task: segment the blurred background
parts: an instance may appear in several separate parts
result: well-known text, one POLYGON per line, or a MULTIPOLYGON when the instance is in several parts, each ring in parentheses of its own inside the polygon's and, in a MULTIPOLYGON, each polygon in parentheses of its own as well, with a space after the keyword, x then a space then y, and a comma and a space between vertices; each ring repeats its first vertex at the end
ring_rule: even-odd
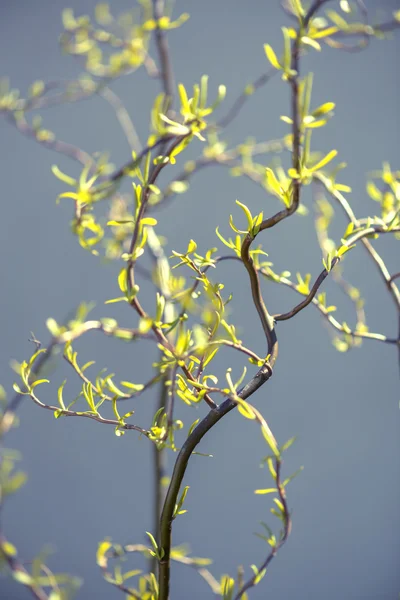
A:
MULTIPOLYGON (((286 454, 284 472, 287 476, 304 464, 304 471, 288 486, 288 501, 293 517, 293 533, 250 598, 282 600, 395 599, 400 591, 399 502, 400 498, 399 375, 395 348, 371 340, 345 354, 336 352, 317 310, 310 306, 293 319, 277 325, 281 351, 272 379, 251 399, 266 417, 280 444, 296 434, 297 440, 286 454)), ((8 502, 3 515, 4 532, 25 560, 33 557, 48 543, 56 550, 47 563, 53 570, 74 573, 85 580, 76 598, 114 599, 122 594, 104 581, 94 559, 98 542, 108 536, 118 543, 146 543, 145 531, 153 531, 151 443, 132 432, 116 438, 113 428, 80 418, 59 419, 25 399, 19 409, 20 426, 9 434, 5 444, 22 452, 21 466, 28 474, 28 483, 8 502)), ((94 301, 93 318, 115 315, 121 325, 135 326, 128 307, 103 303, 120 294, 115 280, 120 266, 115 262, 107 264, 80 248, 69 227, 73 209, 68 199, 56 205, 55 198, 67 188, 50 173, 52 163, 75 177, 80 165, 39 145, 0 120, 1 159, 0 280, 1 381, 11 398, 16 375, 9 366, 11 359, 22 360, 31 355, 30 331, 45 344, 49 337, 44 321, 51 316, 60 322, 83 301, 94 301)), ((185 507, 189 511, 174 522, 173 545, 189 542, 193 555, 213 558, 212 573, 218 577, 225 572, 235 577, 237 565, 260 565, 268 550, 265 543, 254 535, 263 520, 275 528, 270 496, 256 496, 253 489, 271 487, 268 470, 259 466, 267 448, 257 426, 232 412, 205 437, 198 450, 213 457, 192 456, 184 482, 190 488, 185 507)), ((373 40, 365 51, 353 54, 325 48, 321 53, 312 50, 302 61, 302 72, 314 71, 313 107, 330 100, 336 103, 335 118, 313 134, 313 149, 325 152, 335 148, 348 166, 339 179, 353 188, 349 198, 357 216, 375 215, 379 209, 364 191, 368 172, 381 168, 384 159, 399 169, 399 73, 400 31, 387 41, 373 40)), ((190 88, 206 72, 212 99, 219 84, 227 85, 227 96, 216 117, 223 116, 245 86, 269 68, 262 44, 269 43, 278 51, 282 46, 281 27, 290 23, 277 1, 175 0, 174 18, 187 11, 190 21, 168 35, 176 79, 190 88)), ((280 208, 277 200, 245 178, 230 178, 228 169, 214 167, 194 175, 188 192, 158 211, 158 232, 168 238, 167 251, 184 251, 193 237, 201 254, 214 245, 225 252, 214 231, 217 224, 224 235, 229 235, 228 214, 243 219, 235 199, 268 216, 280 208)), ((0 71, 24 97, 33 80, 76 79, 82 69, 71 57, 61 55, 58 44, 64 0, 3 0, 0 5, 0 71)), ((112 109, 100 96, 83 102, 56 107, 43 112, 43 124, 65 142, 73 143, 88 152, 107 151, 118 166, 130 159, 130 149, 112 109)), ((303 201, 310 209, 309 216, 296 216, 262 236, 262 243, 277 271, 311 273, 313 280, 321 271, 321 254, 314 231, 311 190, 306 188, 303 201)), ((277 76, 250 99, 223 137, 230 147, 251 136, 261 141, 282 137, 289 129, 278 117, 289 112, 289 87, 277 76)), ((156 353, 150 344, 128 345, 92 332, 75 345, 82 363, 91 360, 117 374, 117 380, 147 381, 156 353)), ((395 337, 397 325, 394 305, 363 248, 359 246, 344 259, 344 276, 362 290, 370 330, 395 337)), ((263 356, 266 344, 251 300, 246 270, 236 263, 223 263, 213 277, 225 284, 224 294, 233 293, 231 320, 245 344, 263 356)), ((148 135, 149 108, 161 87, 141 69, 111 86, 125 103, 143 143, 148 135)), ((191 569, 177 565, 173 570, 171 599, 178 600, 212 597, 206 583, 191 569)), ((264 280, 263 294, 272 313, 288 311, 300 298, 290 290, 264 280)), ((51 376, 52 386, 40 388, 44 402, 55 403, 55 390, 66 377, 65 397, 72 399, 79 387, 73 372, 62 363, 51 376)), ((329 280, 323 284, 330 304, 338 305, 337 318, 355 326, 354 307, 329 280)), ((157 400, 155 390, 133 401, 127 410, 135 409, 134 422, 148 428, 157 400)), ((392 273, 400 269, 397 242, 382 237, 376 244, 392 273)), ((371 14, 383 20, 400 7, 399 0, 365 1, 371 14)), ((0 579, 1 599, 18 600, 30 597, 30 592, 8 579, 0 579)), ((243 367, 243 358, 226 349, 217 369, 222 381, 228 365, 239 375, 243 367)), ((164 176, 164 184, 180 172, 186 159, 202 153, 202 142, 195 140, 190 149, 164 176)), ((205 413, 204 407, 190 408, 178 404, 179 414, 187 426, 205 413)), ((76 14, 93 13, 94 0, 68 0, 76 14)), ((338 243, 347 224, 339 212, 333 226, 338 243)), ((123 0, 112 4, 113 15, 131 8, 133 3, 123 0)), ((150 286, 143 285, 143 305, 154 303, 150 286)), ((145 568, 143 561, 134 554, 125 566, 145 568)), ((330 6, 339 11, 339 1, 330 6)))

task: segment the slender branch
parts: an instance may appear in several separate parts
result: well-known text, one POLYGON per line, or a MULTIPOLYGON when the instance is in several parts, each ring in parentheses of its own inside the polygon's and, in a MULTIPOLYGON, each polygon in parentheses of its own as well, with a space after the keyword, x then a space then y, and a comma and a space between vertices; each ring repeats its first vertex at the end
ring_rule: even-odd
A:
POLYGON ((16 554, 11 552, 10 551, 11 544, 0 531, 0 556, 5 560, 15 577, 16 578, 20 575, 24 577, 24 578, 21 582, 31 593, 36 600, 47 600, 50 598, 43 589, 43 588, 36 584, 31 576, 22 563, 18 559, 16 554))
POLYGON ((138 330, 127 328, 118 327, 117 325, 110 325, 102 321, 90 320, 92 321, 87 321, 77 326, 73 329, 62 333, 56 337, 56 344, 63 344, 74 340, 89 331, 94 330, 102 331, 104 334, 118 337, 118 333, 124 335, 124 339, 136 340, 138 338, 148 339, 156 342, 156 338, 150 333, 143 333, 138 330))
MULTIPOLYGON (((343 277, 341 268, 335 268, 332 272, 332 278, 339 287, 351 302, 353 303, 357 320, 357 325, 366 325, 366 316, 364 308, 364 303, 357 289, 352 285, 343 277)), ((325 219, 323 209, 319 206, 318 206, 317 197, 315 204, 318 208, 317 210, 318 214, 315 220, 315 226, 318 242, 323 253, 329 250, 330 241, 328 235, 329 219, 325 219)))
POLYGON ((272 77, 277 74, 277 70, 273 68, 261 75, 251 84, 245 88, 245 89, 234 102, 228 113, 217 122, 217 127, 221 129, 225 128, 236 118, 248 99, 259 89, 269 82, 272 77))
MULTIPOLYGON (((369 240, 364 238, 362 242, 368 253, 375 264, 395 304, 398 313, 400 313, 400 292, 396 284, 391 278, 391 276, 382 258, 372 245, 369 240)), ((354 223, 355 227, 359 227, 359 222, 345 197, 338 191, 333 189, 330 181, 326 176, 319 172, 315 172, 312 176, 322 184, 328 192, 339 204, 350 222, 354 223)))
MULTIPOLYGON (((73 362, 69 356, 64 353, 63 357, 66 361, 74 370, 78 375, 83 382, 92 386, 92 388, 101 398, 110 402, 113 400, 113 397, 108 395, 103 392, 99 386, 88 378, 81 370, 77 370, 73 362)), ((137 397, 141 395, 160 380, 160 376, 158 373, 142 386, 144 387, 130 394, 126 394, 123 396, 118 398, 118 403, 137 397)))
MULTIPOLYGON (((273 316, 274 321, 282 321, 287 320, 293 317, 310 304, 314 298, 318 290, 326 278, 330 274, 325 268, 318 277, 306 298, 292 309, 292 310, 286 313, 281 313, 273 316)), ((338 262, 339 262, 339 258, 335 257, 332 262, 331 268, 333 269, 338 262)))
POLYGON ((273 368, 278 355, 278 343, 274 326, 274 322, 269 314, 262 297, 257 271, 249 254, 250 246, 254 238, 254 237, 248 234, 243 241, 241 252, 241 257, 244 265, 249 275, 253 301, 259 316, 268 344, 268 354, 270 355, 269 362, 272 368, 273 368))
POLYGON ((74 411, 62 409, 58 406, 49 405, 44 403, 32 392, 26 392, 38 406, 51 411, 65 417, 82 417, 91 419, 103 424, 113 425, 115 427, 121 430, 135 430, 149 438, 150 433, 149 431, 133 424, 122 423, 117 420, 104 418, 99 414, 92 414, 88 412, 74 411))
MULTIPOLYGON (((154 524, 153 529, 155 533, 155 538, 159 540, 160 532, 160 518, 162 509, 165 499, 166 490, 167 458, 165 448, 154 443, 153 446, 153 455, 154 467, 153 471, 154 479, 154 492, 155 490, 153 507, 154 513, 154 524)), ((166 385, 166 381, 169 376, 168 372, 161 383, 159 399, 158 400, 157 411, 166 406, 167 402, 167 396, 168 390, 166 385)), ((156 555, 150 558, 151 570, 154 574, 157 568, 158 562, 156 555)))
POLYGON ((6 115, 7 120, 12 124, 24 135, 34 140, 47 148, 55 151, 75 160, 84 165, 92 163, 93 161, 92 157, 87 153, 76 146, 73 145, 54 138, 54 133, 52 138, 45 139, 47 138, 40 139, 33 128, 29 125, 24 116, 23 113, 18 113, 17 117, 12 113, 6 115))
MULTIPOLYGON (((23 395, 17 393, 8 404, 0 420, 0 438, 8 432, 14 423, 17 409, 23 398, 23 395)), ((50 359, 52 357, 57 346, 57 342, 54 337, 49 344, 46 352, 41 353, 32 368, 31 372, 34 376, 38 376, 43 370, 50 359)))
POLYGON ((111 105, 115 112, 117 118, 130 146, 136 153, 140 153, 142 146, 138 135, 131 118, 125 106, 116 93, 106 86, 98 93, 111 105))
MULTIPOLYGON (((366 332, 356 331, 351 331, 349 335, 355 338, 369 339, 386 343, 400 346, 400 333, 398 338, 389 338, 382 334, 365 331, 366 332)), ((257 268, 261 274, 274 283, 281 284, 288 287, 297 293, 303 295, 297 290, 297 285, 285 277, 281 277, 278 279, 271 269, 262 267, 257 268)), ((342 333, 346 333, 341 323, 331 316, 330 311, 314 297, 311 302, 320 312, 322 315, 334 328, 342 333)), ((221 257, 217 257, 214 262, 218 263, 224 261, 230 260, 238 262, 242 262, 238 256, 232 255, 228 255, 221 257)), ((276 320, 276 314, 272 317, 276 320)))
MULTIPOLYGON (((342 324, 333 317, 330 314, 329 310, 315 298, 313 298, 312 303, 321 313, 322 315, 334 328, 342 333, 346 333, 355 338, 369 339, 391 344, 395 344, 400 345, 399 339, 394 338, 389 338, 382 334, 369 332, 354 331, 346 332, 342 324)), ((300 294, 295 283, 286 278, 281 277, 278 281, 270 269, 261 268, 260 273, 264 275, 268 279, 276 283, 284 285, 291 288, 294 291, 300 294)))
POLYGON ((150 152, 155 149, 176 138, 176 136, 171 134, 167 134, 157 139, 154 143, 149 145, 144 148, 136 158, 129 161, 119 168, 109 177, 109 181, 113 182, 117 182, 129 173, 133 169, 140 164, 141 160, 150 152))
MULTIPOLYGON (((281 501, 283 508, 284 528, 280 540, 271 550, 264 561, 258 569, 258 573, 266 570, 270 563, 287 540, 291 531, 291 517, 287 503, 285 490, 281 480, 281 471, 282 461, 278 458, 275 462, 276 478, 276 484, 280 501, 281 501)), ((240 589, 234 598, 234 600, 240 600, 246 592, 248 590, 256 585, 257 576, 255 573, 240 589)))
POLYGON ((171 107, 174 93, 174 79, 167 38, 164 32, 160 27, 159 22, 163 15, 164 9, 164 0, 153 0, 154 18, 156 22, 155 36, 158 53, 161 66, 161 76, 163 84, 164 92, 169 99, 171 107))
POLYGON ((223 345, 227 347, 230 347, 239 351, 245 354, 254 360, 259 361, 263 360, 256 353, 240 344, 229 341, 229 340, 218 339, 216 340, 212 340, 207 342, 208 346, 217 345, 223 345))

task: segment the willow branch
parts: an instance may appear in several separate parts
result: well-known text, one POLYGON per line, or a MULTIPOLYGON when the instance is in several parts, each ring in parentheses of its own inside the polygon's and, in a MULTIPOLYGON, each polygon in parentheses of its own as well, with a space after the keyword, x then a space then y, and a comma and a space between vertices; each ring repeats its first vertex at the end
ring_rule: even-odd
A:
POLYGON ((93 162, 93 160, 91 156, 83 150, 73 145, 54 138, 54 137, 47 139, 40 139, 33 128, 29 125, 22 113, 18 113, 17 118, 12 112, 6 116, 7 120, 17 128, 21 133, 47 148, 56 152, 64 155, 80 163, 84 166, 93 162))
MULTIPOLYGON (((323 282, 330 273, 325 268, 318 277, 306 298, 291 310, 286 313, 282 313, 274 315, 273 318, 276 321, 282 321, 287 320, 293 317, 300 312, 310 304, 314 298, 316 294, 323 282)), ((335 257, 332 262, 331 269, 339 262, 339 258, 335 257)))
MULTIPOLYGON (((279 497, 283 507, 283 513, 284 523, 282 535, 279 541, 272 549, 264 561, 258 569, 258 574, 268 568, 270 563, 287 540, 291 531, 291 517, 287 503, 285 490, 281 480, 281 470, 282 462, 280 459, 276 459, 275 465, 276 475, 276 485, 279 497)), ((255 573, 240 589, 234 598, 234 600, 240 600, 247 591, 248 590, 256 585, 257 576, 255 573)))
POLYGON ((15 554, 11 554, 7 549, 9 549, 11 545, 2 533, 0 531, 0 555, 5 561, 16 578, 20 575, 25 577, 24 578, 21 583, 29 590, 32 596, 38 600, 48 600, 49 596, 45 592, 42 587, 36 584, 31 576, 22 563, 20 562, 15 554))
POLYGON ((169 98, 171 107, 174 93, 174 78, 167 38, 164 31, 160 27, 159 22, 163 15, 164 9, 164 0, 153 0, 153 4, 154 18, 156 22, 155 37, 161 68, 161 76, 165 95, 169 98))
POLYGON ((101 91, 97 92, 111 105, 114 110, 119 123, 131 148, 137 153, 140 153, 142 145, 132 120, 125 106, 116 93, 106 86, 101 91))
POLYGON ((233 104, 228 113, 217 122, 217 127, 221 129, 225 128, 236 118, 247 101, 256 91, 268 83, 273 76, 278 72, 273 68, 260 76, 242 92, 233 104))
MULTIPOLYGON (((160 587, 159 600, 167 600, 169 596, 171 540, 172 523, 175 506, 182 481, 190 458, 199 442, 214 425, 227 414, 236 407, 236 403, 229 398, 208 413, 204 419, 198 424, 182 446, 177 458, 166 497, 161 517, 160 532, 160 546, 164 551, 164 556, 159 563, 159 583, 160 587)), ((242 390, 238 392, 239 397, 245 400, 259 389, 272 375, 272 370, 268 365, 264 365, 242 390)))
POLYGON ((58 406, 49 405, 44 403, 31 391, 24 393, 29 395, 35 403, 42 408, 52 411, 53 413, 57 413, 61 416, 70 417, 79 417, 88 418, 103 424, 112 425, 121 430, 134 430, 148 437, 150 435, 149 431, 133 424, 123 423, 117 420, 104 418, 99 414, 92 414, 88 412, 74 411, 63 409, 58 406))
MULTIPOLYGON (((312 303, 320 312, 325 319, 337 330, 342 333, 346 333, 355 338, 369 339, 379 341, 390 344, 399 344, 399 340, 395 338, 389 338, 382 334, 369 332, 350 331, 350 332, 345 331, 342 324, 333 317, 331 315, 328 309, 315 298, 313 298, 312 303)), ((279 284, 281 284, 290 288, 294 291, 300 294, 295 283, 286 278, 282 277, 278 280, 276 278, 273 273, 268 270, 270 269, 261 268, 260 273, 264 275, 267 279, 279 284)))
MULTIPOLYGON (((382 258, 372 245, 369 240, 364 238, 362 242, 369 255, 375 264, 395 304, 397 310, 400 314, 400 292, 397 286, 393 280, 382 258)), ((359 227, 359 222, 345 197, 338 191, 333 189, 330 180, 320 172, 313 173, 315 179, 322 183, 328 192, 339 204, 346 215, 349 221, 353 223, 355 227, 359 227)))

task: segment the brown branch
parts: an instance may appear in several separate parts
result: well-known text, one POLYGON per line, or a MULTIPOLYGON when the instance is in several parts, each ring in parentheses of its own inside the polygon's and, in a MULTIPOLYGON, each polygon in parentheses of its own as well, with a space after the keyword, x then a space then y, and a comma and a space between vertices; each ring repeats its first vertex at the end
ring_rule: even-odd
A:
POLYGON ((8 121, 12 124, 24 135, 32 139, 47 148, 55 151, 75 160, 84 165, 86 165, 93 162, 93 158, 88 153, 73 145, 54 138, 52 139, 39 139, 34 129, 27 122, 23 114, 19 112, 17 117, 14 113, 7 114, 6 117, 8 121))
MULTIPOLYGON (((17 393, 8 404, 0 420, 0 438, 8 432, 12 426, 15 420, 15 414, 17 409, 23 398, 23 395, 17 393)), ((50 343, 46 351, 40 354, 35 364, 32 368, 31 373, 36 377, 40 374, 52 356, 54 351, 57 346, 56 338, 53 338, 50 343)))
MULTIPOLYGON (((398 313, 400 313, 400 292, 393 280, 391 280, 391 276, 382 258, 372 245, 368 239, 363 238, 362 242, 369 255, 374 262, 395 304, 398 313)), ((344 196, 338 191, 332 188, 330 180, 321 173, 315 172, 312 176, 323 185, 328 192, 339 204, 350 222, 354 224, 356 228, 359 227, 360 222, 356 217, 350 205, 344 196)))
POLYGON ((400 272, 399 272, 397 273, 396 273, 390 277, 389 282, 390 283, 394 281, 396 279, 400 277, 400 272))
MULTIPOLYGON (((395 344, 400 345, 399 340, 394 338, 388 338, 382 334, 369 332, 363 332, 351 331, 348 335, 357 338, 369 339, 391 344, 395 344)), ((323 316, 334 328, 342 333, 347 333, 344 329, 340 322, 330 315, 328 309, 317 300, 318 299, 312 298, 312 304, 319 310, 323 316)), ((270 269, 261 268, 260 273, 264 275, 267 279, 279 284, 289 287, 294 291, 300 294, 295 283, 283 277, 277 280, 273 273, 268 270, 270 269)), ((234 259, 237 257, 231 257, 234 259)))
POLYGON ((153 4, 154 18, 156 22, 155 36, 158 53, 161 66, 161 76, 165 95, 169 98, 170 106, 171 108, 174 94, 174 79, 167 38, 164 32, 159 26, 159 22, 163 15, 164 9, 164 0, 153 0, 153 4))
MULTIPOLYGON (((301 311, 311 303, 323 282, 330 273, 325 268, 318 277, 309 293, 305 299, 297 305, 290 311, 286 313, 281 313, 273 316, 272 318, 276 321, 282 321, 287 320, 293 317, 301 311)), ((335 257, 332 261, 332 270, 339 261, 339 258, 335 257)))
POLYGON ((272 77, 277 74, 277 70, 273 68, 268 71, 269 72, 264 73, 256 79, 253 83, 246 87, 251 89, 251 93, 246 92, 246 88, 239 96, 235 101, 232 106, 229 110, 228 113, 217 122, 217 127, 221 129, 226 128, 238 115, 242 108, 250 97, 255 92, 269 82, 272 77))
POLYGON ((60 416, 71 417, 82 417, 91 419, 103 424, 108 424, 123 430, 135 430, 149 438, 150 432, 138 426, 132 424, 122 423, 117 420, 104 418, 99 414, 92 414, 87 412, 75 411, 59 408, 61 407, 46 404, 40 401, 32 391, 30 392, 26 392, 38 406, 51 411, 55 413, 59 413, 60 416))
MULTIPOLYGON (((281 480, 281 470, 282 462, 280 459, 276 459, 275 463, 276 477, 276 482, 279 498, 283 506, 284 528, 280 540, 272 549, 264 561, 258 569, 258 574, 268 568, 270 563, 287 540, 291 531, 291 517, 287 503, 285 490, 281 480)), ((248 590, 256 585, 257 574, 254 574, 240 589, 234 598, 234 600, 240 600, 247 590, 248 590)))
POLYGON ((8 565, 14 575, 16 580, 18 581, 18 575, 24 576, 24 580, 19 582, 31 592, 32 596, 38 600, 48 600, 49 596, 45 592, 42 587, 36 584, 31 576, 22 563, 18 560, 17 555, 9 551, 11 545, 0 530, 0 555, 8 565), (28 580, 32 579, 32 581, 28 580))
MULTIPOLYGON (((167 600, 169 596, 170 566, 171 538, 172 522, 177 498, 180 488, 189 460, 198 444, 208 431, 229 412, 236 407, 236 403, 229 398, 212 410, 198 424, 182 446, 177 458, 166 497, 161 517, 160 532, 160 546, 164 551, 164 555, 159 564, 159 583, 160 587, 159 600, 167 600)), ((259 389, 272 375, 272 370, 268 365, 264 365, 249 382, 243 389, 238 392, 239 397, 245 400, 259 389)))

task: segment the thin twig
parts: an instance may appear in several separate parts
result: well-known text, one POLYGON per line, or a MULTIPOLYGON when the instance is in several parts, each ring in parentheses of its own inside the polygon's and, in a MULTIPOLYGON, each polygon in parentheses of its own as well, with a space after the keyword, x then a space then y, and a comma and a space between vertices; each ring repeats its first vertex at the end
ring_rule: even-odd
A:
POLYGON ((161 66, 161 76, 163 84, 164 92, 169 100, 169 108, 171 108, 174 94, 174 78, 170 56, 167 38, 164 32, 160 27, 159 22, 163 15, 164 9, 164 0, 153 0, 154 18, 156 22, 155 36, 158 53, 161 66))
MULTIPOLYGON (((273 319, 276 321, 282 321, 287 320, 293 317, 301 311, 312 302, 316 294, 323 282, 330 273, 325 268, 318 277, 306 298, 292 309, 293 310, 283 313, 273 315, 273 319)), ((335 257, 332 261, 332 270, 339 261, 339 258, 335 257)))
POLYGON ((21 582, 31 593, 36 600, 48 600, 49 597, 41 586, 37 585, 24 566, 18 559, 16 555, 8 551, 10 544, 3 534, 0 531, 0 556, 4 559, 15 576, 17 578, 19 574, 24 577, 21 582))
POLYGON ((268 83, 273 76, 277 74, 277 69, 271 68, 270 70, 260 76, 242 92, 233 104, 226 115, 220 119, 217 123, 217 128, 223 129, 227 127, 238 115, 242 108, 246 102, 251 96, 254 93, 259 89, 268 83), (245 90, 250 88, 251 92, 245 90))
MULTIPOLYGON (((276 459, 275 463, 276 477, 276 485, 279 497, 283 507, 283 514, 284 522, 283 531, 279 542, 274 545, 264 561, 258 569, 258 574, 265 570, 289 537, 291 530, 291 517, 287 503, 285 489, 281 480, 281 470, 282 462, 280 459, 276 459)), ((256 585, 257 576, 255 573, 240 589, 234 598, 234 600, 240 600, 247 590, 248 590, 256 585)))

